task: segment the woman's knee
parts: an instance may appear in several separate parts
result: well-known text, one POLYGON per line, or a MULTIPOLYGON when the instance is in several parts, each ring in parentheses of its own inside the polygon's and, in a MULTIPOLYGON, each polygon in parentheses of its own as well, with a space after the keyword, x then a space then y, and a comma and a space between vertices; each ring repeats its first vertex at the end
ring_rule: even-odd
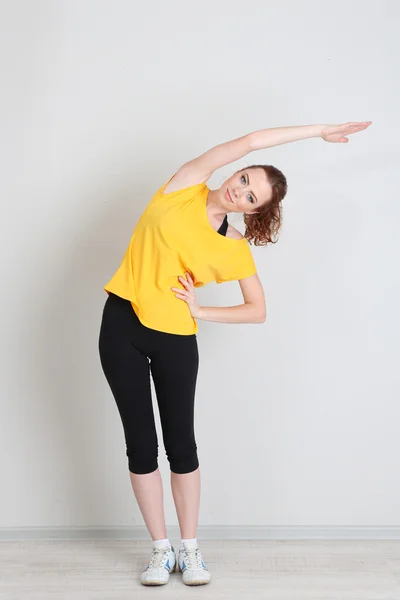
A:
POLYGON ((199 467, 199 463, 196 443, 192 443, 192 444, 175 448, 172 450, 167 448, 167 458, 169 462, 171 471, 178 474, 185 474, 194 471, 199 467))
POLYGON ((135 474, 148 474, 154 471, 158 468, 158 455, 144 451, 138 450, 131 451, 127 450, 128 462, 129 467, 129 471, 135 474))

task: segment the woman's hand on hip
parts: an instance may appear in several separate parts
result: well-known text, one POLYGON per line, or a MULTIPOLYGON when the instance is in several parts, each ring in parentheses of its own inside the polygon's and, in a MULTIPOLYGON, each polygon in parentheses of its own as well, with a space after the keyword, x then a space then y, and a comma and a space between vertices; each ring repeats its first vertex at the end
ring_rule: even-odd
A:
POLYGON ((350 140, 346 136, 363 130, 370 126, 372 122, 350 122, 338 125, 323 125, 321 132, 321 137, 327 142, 333 142, 346 143, 350 140))
POLYGON ((200 317, 201 308, 196 301, 194 284, 192 279, 189 273, 185 273, 186 278, 179 276, 178 279, 185 289, 183 291, 182 289, 173 287, 172 290, 176 292, 175 296, 179 299, 186 301, 190 311, 192 317, 200 317))

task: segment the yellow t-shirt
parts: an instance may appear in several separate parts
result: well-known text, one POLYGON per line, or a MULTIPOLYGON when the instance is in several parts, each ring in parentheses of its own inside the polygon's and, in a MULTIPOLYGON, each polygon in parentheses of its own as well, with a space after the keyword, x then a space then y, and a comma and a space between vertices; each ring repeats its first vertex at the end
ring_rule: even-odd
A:
POLYGON ((209 189, 205 183, 197 184, 174 192, 162 194, 171 177, 154 195, 135 227, 130 241, 119 268, 104 289, 130 301, 141 323, 150 328, 164 332, 185 335, 195 334, 198 330, 197 322, 191 315, 187 303, 182 299, 176 297, 172 287, 184 289, 177 276, 185 277, 185 271, 190 273, 197 288, 213 281, 220 283, 231 280, 249 277, 257 272, 247 238, 235 239, 221 235, 210 224, 206 210, 206 205, 209 189))

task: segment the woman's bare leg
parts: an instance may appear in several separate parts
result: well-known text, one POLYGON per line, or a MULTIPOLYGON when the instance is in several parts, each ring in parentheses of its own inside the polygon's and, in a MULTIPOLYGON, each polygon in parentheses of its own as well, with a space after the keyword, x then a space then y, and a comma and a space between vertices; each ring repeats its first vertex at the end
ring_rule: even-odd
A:
POLYGON ((200 472, 199 466, 195 471, 184 474, 178 474, 171 471, 171 487, 177 514, 182 538, 196 538, 200 504, 200 493, 201 489, 200 472))
POLYGON ((161 475, 158 467, 155 471, 147 474, 135 474, 130 471, 130 477, 133 490, 144 520, 146 525, 153 540, 165 539, 167 537, 164 512, 163 497, 163 489, 161 475))

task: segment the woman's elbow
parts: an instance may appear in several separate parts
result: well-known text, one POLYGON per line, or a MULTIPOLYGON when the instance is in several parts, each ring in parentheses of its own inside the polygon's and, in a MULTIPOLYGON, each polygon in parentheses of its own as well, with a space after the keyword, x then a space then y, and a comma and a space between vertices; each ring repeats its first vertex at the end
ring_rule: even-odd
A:
POLYGON ((255 322, 259 324, 264 323, 266 320, 266 309, 264 306, 263 309, 258 311, 257 314, 257 318, 255 322))
POLYGON ((257 324, 265 322, 266 318, 266 309, 265 305, 261 306, 256 303, 246 303, 249 307, 246 322, 253 323, 257 324))

